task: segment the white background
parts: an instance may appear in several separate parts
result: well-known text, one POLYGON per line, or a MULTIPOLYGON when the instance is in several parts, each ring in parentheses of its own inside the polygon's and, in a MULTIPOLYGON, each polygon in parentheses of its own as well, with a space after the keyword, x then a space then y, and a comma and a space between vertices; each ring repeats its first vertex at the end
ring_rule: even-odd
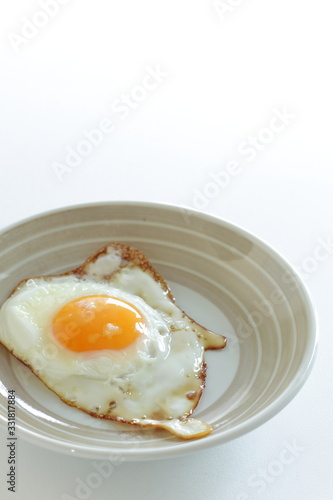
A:
MULTIPOLYGON (((315 367, 307 383, 293 402, 271 421, 242 438, 213 449, 177 459, 134 464, 123 464, 85 498, 130 500, 134 499, 250 500, 312 499, 329 500, 333 499, 332 367, 333 345, 332 326, 333 274, 333 249, 318 261, 320 241, 333 238, 332 115, 332 9, 330 0, 242 0, 224 0, 217 9, 212 0, 125 0, 121 2, 101 0, 64 0, 52 19, 39 14, 43 0, 0 1, 0 86, 1 228, 22 218, 65 205, 106 200, 148 200, 187 205, 220 216, 251 231, 276 248, 299 269, 315 299, 320 323, 320 343, 315 367), (86 131, 94 130, 106 117, 113 122, 113 130, 74 167, 57 176, 54 168, 55 162, 65 164, 68 148, 77 148, 86 131), (287 443, 296 444, 299 450, 282 472, 254 486, 252 477, 273 469, 287 443), (212 175, 224 176, 230 160, 238 163, 225 185, 212 184, 212 175), (132 93, 132 108, 122 114, 115 110, 116 101, 132 93), (269 132, 276 111, 289 115, 278 131, 269 132), (164 73, 157 84, 146 77, 148 68, 164 73), (136 88, 144 81, 157 88, 146 92, 136 88), (245 154, 246 142, 257 140, 257 148, 245 154), (45 27, 28 28, 27 19, 45 27)), ((89 459, 78 459, 51 452, 20 440, 18 460, 18 494, 8 494, 3 476, 6 469, 5 432, 0 433, 1 498, 50 499, 81 498, 74 493, 79 479, 86 481, 93 469, 89 459)))

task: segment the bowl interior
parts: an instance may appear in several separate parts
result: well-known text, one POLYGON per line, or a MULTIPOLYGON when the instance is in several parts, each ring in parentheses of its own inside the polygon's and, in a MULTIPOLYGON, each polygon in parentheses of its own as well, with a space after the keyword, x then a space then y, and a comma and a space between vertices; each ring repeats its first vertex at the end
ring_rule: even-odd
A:
POLYGON ((228 337, 228 346, 225 350, 206 353, 207 369, 206 389, 194 416, 214 425, 214 433, 201 440, 184 442, 162 431, 141 430, 130 426, 100 421, 65 405, 1 345, 0 384, 1 397, 0 416, 5 423, 7 410, 6 397, 8 388, 16 391, 18 407, 17 422, 26 439, 38 439, 41 445, 83 456, 100 456, 118 452, 128 459, 144 459, 174 455, 225 441, 249 431, 271 417, 290 401, 306 379, 312 364, 316 340, 314 315, 311 303, 305 288, 288 264, 270 248, 252 236, 227 223, 209 216, 177 207, 134 203, 108 203, 74 207, 46 214, 20 223, 1 234, 0 273, 1 282, 0 303, 4 301, 19 281, 26 277, 57 273, 74 268, 100 247, 112 241, 125 243, 141 249, 169 283, 179 305, 199 323, 228 337))

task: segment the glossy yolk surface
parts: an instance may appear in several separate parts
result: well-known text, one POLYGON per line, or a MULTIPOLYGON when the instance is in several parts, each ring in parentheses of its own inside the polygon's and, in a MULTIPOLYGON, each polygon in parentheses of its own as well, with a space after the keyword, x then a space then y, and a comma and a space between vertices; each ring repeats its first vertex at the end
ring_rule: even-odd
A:
POLYGON ((102 295, 95 295, 82 297, 65 304, 54 317, 52 323, 52 327, 53 333, 58 342, 71 351, 79 352, 100 350, 107 349, 119 350, 128 346, 144 331, 145 325, 144 320, 139 311, 132 305, 126 302, 116 298, 102 295))

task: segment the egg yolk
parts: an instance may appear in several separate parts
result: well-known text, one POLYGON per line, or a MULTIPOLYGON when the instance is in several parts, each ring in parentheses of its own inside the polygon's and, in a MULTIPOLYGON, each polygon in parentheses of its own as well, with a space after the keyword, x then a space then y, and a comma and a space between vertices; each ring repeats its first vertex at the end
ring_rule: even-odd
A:
POLYGON ((122 300, 113 297, 101 295, 93 295, 79 298, 68 303, 61 308, 53 319, 52 325, 53 333, 58 342, 66 348, 72 351, 79 352, 109 349, 117 350, 122 349, 130 345, 145 330, 145 325, 144 320, 139 311, 132 305, 122 300))

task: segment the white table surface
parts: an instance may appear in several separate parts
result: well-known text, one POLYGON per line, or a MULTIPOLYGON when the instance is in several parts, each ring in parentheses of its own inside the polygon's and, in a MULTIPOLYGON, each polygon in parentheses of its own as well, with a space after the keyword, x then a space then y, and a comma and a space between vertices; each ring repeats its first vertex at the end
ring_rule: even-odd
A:
POLYGON ((4 429, 0 434, 0 498, 47 499, 81 498, 134 500, 177 499, 246 500, 333 499, 332 301, 333 297, 333 250, 319 261, 317 250, 323 240, 333 239, 332 118, 333 114, 331 58, 332 54, 331 1, 308 1, 226 0, 218 5, 211 0, 125 1, 54 0, 52 19, 41 6, 44 1, 20 0, 0 3, 0 87, 1 229, 23 218, 50 209, 79 203, 110 200, 147 200, 187 205, 224 218, 249 230, 274 247, 299 269, 315 299, 320 325, 320 341, 316 363, 308 381, 293 401, 277 416, 253 432, 227 444, 189 456, 153 462, 123 463, 94 490, 75 491, 80 480, 86 483, 93 469, 92 460, 65 456, 20 440, 18 451, 17 493, 8 493, 4 475, 7 465, 4 429), (103 132, 101 144, 92 147, 88 155, 77 160, 79 165, 56 176, 54 162, 65 164, 66 148, 76 148, 90 130, 113 121, 113 132, 103 132), (225 186, 212 185, 212 175, 231 169, 229 161, 238 162, 225 186), (292 459, 280 466, 286 443, 294 448, 292 459), (126 99, 126 94, 132 95, 129 105, 119 110, 119 100, 126 99), (249 150, 250 141, 259 141, 249 150))

